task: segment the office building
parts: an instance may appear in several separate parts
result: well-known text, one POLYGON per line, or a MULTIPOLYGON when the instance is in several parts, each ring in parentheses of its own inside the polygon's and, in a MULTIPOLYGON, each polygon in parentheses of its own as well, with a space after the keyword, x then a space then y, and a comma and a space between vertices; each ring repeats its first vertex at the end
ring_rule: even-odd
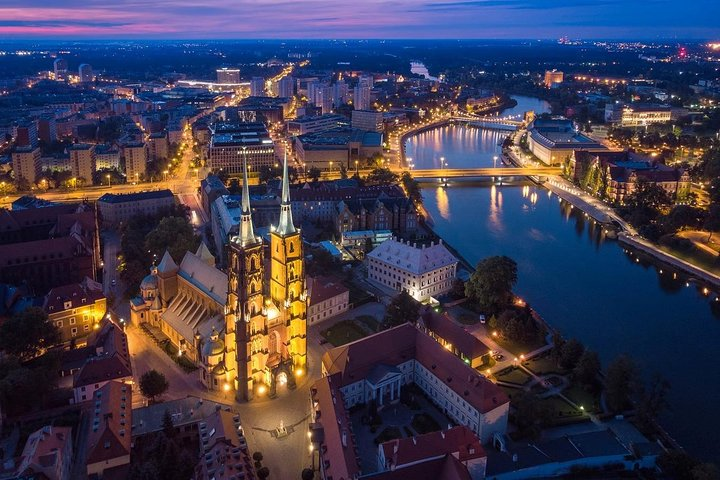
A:
POLYGON ((92 185, 94 176, 96 169, 96 165, 95 144, 72 144, 69 149, 71 170, 72 176, 77 179, 83 179, 85 185, 92 185))
POLYGON ((11 154, 14 177, 17 183, 22 179, 28 182, 32 185, 36 183, 39 179, 41 174, 41 151, 39 147, 34 147, 27 146, 23 147, 18 147, 14 148, 11 154))
POLYGON ((148 157, 147 152, 147 145, 143 142, 133 142, 123 145, 122 150, 125 160, 125 173, 128 182, 138 182, 144 179, 146 174, 148 157))
POLYGON ((340 80, 333 85, 333 103, 335 108, 336 108, 347 103, 349 96, 348 85, 344 81, 340 80))
POLYGON ((564 80, 564 72, 560 71, 554 69, 552 70, 545 71, 544 78, 544 84, 546 88, 555 88, 559 86, 564 80))
POLYGON ((418 301, 423 302, 440 296, 450 291, 456 276, 458 260, 445 246, 441 240, 437 243, 431 242, 429 246, 413 244, 393 238, 384 242, 367 254, 366 259, 369 282, 389 288, 397 292, 405 291, 418 301))
POLYGON ((207 154, 207 167, 214 171, 222 170, 231 175, 241 175, 243 158, 246 158, 251 171, 256 171, 260 168, 274 166, 276 162, 274 145, 264 124, 257 122, 229 124, 231 123, 216 124, 211 127, 212 135, 207 154))
POLYGON ((289 135, 302 135, 324 131, 339 127, 348 125, 347 118, 341 115, 333 114, 326 114, 317 116, 306 116, 287 121, 287 130, 289 135))
POLYGON ((82 83, 88 83, 94 81, 94 76, 92 66, 88 64, 81 64, 78 69, 79 81, 82 83))
POLYGON ((68 63, 66 59, 62 58, 58 58, 53 62, 54 74, 55 80, 60 81, 66 79, 67 75, 68 67, 68 63))
POLYGON ((323 84, 320 88, 316 90, 316 100, 315 104, 321 108, 322 114, 329 114, 333 112, 334 106, 333 107, 334 90, 332 86, 325 84, 323 84))
POLYGON ((527 143, 530 151, 544 163, 551 166, 561 165, 571 159, 574 150, 601 151, 608 150, 603 144, 588 137, 579 132, 571 120, 559 117, 550 119, 535 119, 528 127, 527 143))
POLYGON ((126 194, 117 194, 107 193, 101 196, 97 201, 98 210, 103 226, 116 226, 126 222, 133 216, 138 215, 155 215, 163 210, 168 210, 175 205, 174 194, 169 190, 164 190, 150 191, 126 194))
POLYGON ((361 75, 353 92, 353 103, 354 109, 361 110, 369 110, 371 105, 371 90, 373 86, 373 77, 370 75, 361 75))
POLYGON ((240 69, 225 68, 221 68, 216 70, 217 79, 217 83, 222 84, 240 84, 240 69))
POLYGON ((375 132, 369 132, 348 128, 335 128, 329 130, 303 135, 296 137, 294 145, 297 159, 309 168, 316 167, 322 170, 339 169, 342 163, 348 171, 355 169, 355 161, 362 162, 368 159, 382 154, 382 134, 375 132))
POLYGON ((354 109, 352 112, 351 122, 352 128, 366 131, 383 132, 383 113, 381 112, 370 110, 362 110, 354 109))
POLYGON ((261 97, 265 96, 265 79, 262 77, 252 77, 250 84, 250 95, 254 97, 261 97))
POLYGON ((643 127, 654 124, 659 124, 668 123, 678 118, 679 115, 674 114, 673 108, 668 105, 608 103, 605 107, 605 118, 606 122, 626 127, 643 127))

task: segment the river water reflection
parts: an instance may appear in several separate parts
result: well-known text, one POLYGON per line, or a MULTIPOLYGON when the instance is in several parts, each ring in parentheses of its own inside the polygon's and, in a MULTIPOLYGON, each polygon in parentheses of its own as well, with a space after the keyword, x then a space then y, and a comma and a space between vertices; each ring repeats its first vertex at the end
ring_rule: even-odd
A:
MULTIPOLYGON (((668 431, 694 455, 720 461, 720 444, 712 440, 720 429, 720 389, 717 348, 720 343, 720 321, 713 312, 715 293, 706 294, 692 283, 687 286, 684 280, 661 266, 656 266, 623 249, 616 241, 606 239, 602 230, 594 221, 544 189, 531 184, 497 185, 488 183, 441 186, 424 184, 425 205, 434 222, 435 231, 473 264, 489 255, 506 255, 516 260, 519 266, 519 279, 516 291, 567 337, 576 337, 591 349, 598 351, 605 365, 618 354, 627 353, 635 359, 646 376, 658 372, 671 383, 670 401, 672 410, 660 420, 668 431)), ((444 155, 451 166, 488 166, 505 134, 452 126, 419 135, 407 141, 408 154, 419 168, 430 168, 444 155)), ((529 103, 536 100, 519 98, 518 111, 529 103)))

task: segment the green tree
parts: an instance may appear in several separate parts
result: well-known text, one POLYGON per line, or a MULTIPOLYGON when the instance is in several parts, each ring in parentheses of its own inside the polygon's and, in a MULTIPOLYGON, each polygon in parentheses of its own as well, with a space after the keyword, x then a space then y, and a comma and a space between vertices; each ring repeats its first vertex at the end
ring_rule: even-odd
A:
POLYGON ((633 394, 636 392, 637 384, 637 368, 633 360, 629 357, 625 355, 620 355, 610 363, 607 369, 605 380, 605 389, 608 408, 614 413, 619 413, 630 407, 633 394))
POLYGON ((0 349, 9 355, 13 355, 23 360, 27 360, 36 356, 43 351, 57 344, 60 340, 60 330, 48 320, 48 316, 42 308, 36 307, 29 307, 20 313, 12 316, 0 325, 0 349))
POLYGON ((319 168, 315 167, 311 167, 307 172, 307 177, 311 179, 314 182, 318 182, 321 175, 321 171, 319 168))
POLYGON ((574 379, 582 385, 595 390, 598 385, 598 379, 601 368, 601 365, 599 357, 597 353, 589 350, 585 350, 575 366, 572 373, 574 379))
POLYGON ((263 466, 257 470, 257 475, 260 480, 264 480, 268 478, 270 474, 269 468, 267 466, 263 466))
POLYGON ((517 265, 515 261, 505 256, 497 256, 487 258, 479 262, 475 270, 465 285, 465 295, 486 312, 495 313, 512 302, 512 289, 517 281, 517 265))
POLYGON ((367 176, 366 180, 368 184, 383 185, 389 185, 394 184, 398 182, 398 175, 394 173, 388 168, 375 168, 367 176))
POLYGON ((387 327, 397 326, 409 322, 414 323, 418 318, 420 307, 420 303, 415 300, 407 291, 403 291, 395 296, 388 307, 386 311, 384 322, 387 327))
POLYGON ((340 172, 340 178, 342 179, 346 179, 348 178, 348 174, 347 169, 344 163, 340 163, 339 174, 340 172))
POLYGON ((566 370, 571 370, 576 366, 583 355, 585 351, 584 346, 575 338, 568 340, 562 347, 559 362, 560 367, 566 370))
POLYGON ((533 439, 538 438, 543 428, 549 424, 552 418, 552 411, 550 405, 544 403, 535 395, 529 392, 521 391, 514 394, 511 403, 514 408, 513 421, 521 436, 533 439))
POLYGON ((401 177, 401 181, 406 192, 408 196, 413 202, 421 205, 423 201, 422 197, 421 190, 418 183, 412 176, 409 172, 404 172, 401 177))
POLYGON ((711 239, 714 232, 720 231, 720 204, 714 204, 709 207, 706 217, 704 221, 703 228, 709 231, 710 233, 707 240, 709 242, 711 239))
POLYGON ((638 421, 647 428, 651 427, 654 421, 663 410, 667 409, 669 405, 667 397, 670 387, 670 383, 659 375, 654 375, 647 387, 642 384, 638 384, 637 401, 637 413, 638 421))
POLYGON ((306 468, 302 470, 301 475, 301 480, 313 480, 315 475, 313 470, 309 468, 306 468))
POLYGON ((705 213, 703 209, 698 208, 686 205, 675 205, 663 219, 663 224, 667 233, 674 233, 685 227, 698 228, 702 225, 705 217, 705 213))
POLYGON ((141 376, 140 381, 140 389, 143 395, 149 399, 151 403, 154 403, 156 398, 164 394, 169 389, 169 384, 165 376, 161 373, 153 369, 148 371, 141 376))
POLYGON ((150 253, 156 255, 156 258, 160 258, 166 249, 176 261, 180 261, 186 252, 190 251, 194 252, 198 247, 201 239, 195 234, 191 225, 187 219, 182 217, 165 217, 160 222, 145 238, 145 249, 150 253))

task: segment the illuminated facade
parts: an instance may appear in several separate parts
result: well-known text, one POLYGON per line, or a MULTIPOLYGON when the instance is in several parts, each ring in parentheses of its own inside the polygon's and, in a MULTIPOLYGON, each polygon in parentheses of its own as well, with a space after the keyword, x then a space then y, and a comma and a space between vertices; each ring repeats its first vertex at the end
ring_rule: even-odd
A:
POLYGON ((229 244, 228 299, 226 308, 225 361, 226 389, 234 388, 238 400, 250 400, 256 395, 268 394, 274 397, 278 385, 286 384, 290 389, 295 387, 295 377, 305 374, 307 361, 306 344, 306 317, 307 301, 301 232, 293 226, 289 192, 288 166, 285 159, 280 218, 278 226, 270 234, 270 271, 267 277, 264 271, 265 260, 262 239, 255 235, 252 222, 247 181, 247 164, 243 162, 244 177, 242 199, 242 211, 239 235, 230 238, 229 244))

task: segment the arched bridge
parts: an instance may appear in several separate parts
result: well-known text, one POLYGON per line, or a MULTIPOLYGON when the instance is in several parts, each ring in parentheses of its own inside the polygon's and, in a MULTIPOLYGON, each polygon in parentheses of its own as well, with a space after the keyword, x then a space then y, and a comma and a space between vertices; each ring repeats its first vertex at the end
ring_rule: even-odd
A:
POLYGON ((561 174, 561 167, 519 167, 497 168, 488 167, 490 168, 447 169, 439 169, 413 170, 411 173, 414 179, 421 179, 425 178, 429 179, 436 178, 440 179, 461 178, 496 177, 525 176, 552 176, 561 174))

